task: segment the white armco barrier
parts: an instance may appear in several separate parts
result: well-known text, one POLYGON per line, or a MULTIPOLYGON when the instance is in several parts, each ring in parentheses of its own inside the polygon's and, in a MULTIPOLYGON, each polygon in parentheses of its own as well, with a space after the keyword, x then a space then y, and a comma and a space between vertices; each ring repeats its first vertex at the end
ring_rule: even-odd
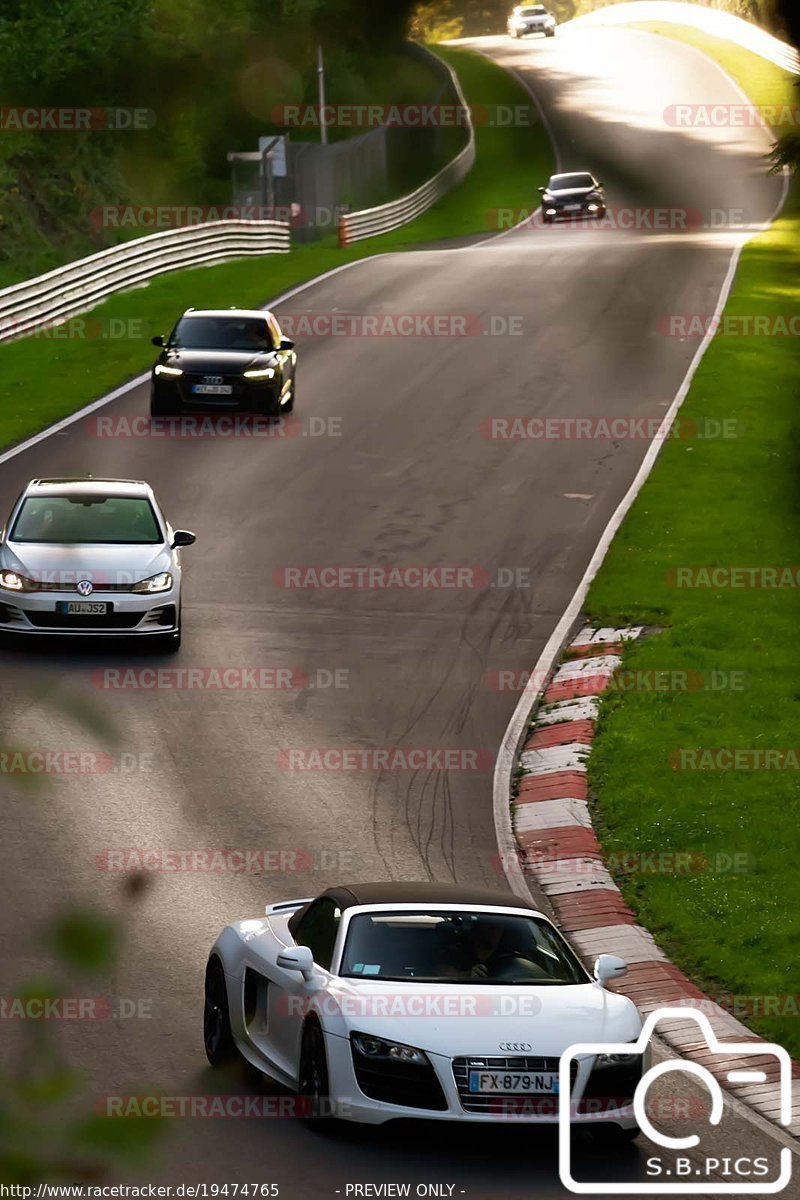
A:
POLYGON ((288 252, 290 248, 290 226, 287 222, 271 221, 224 220, 168 230, 132 240, 71 263, 45 274, 0 290, 0 342, 27 335, 90 309, 113 293, 130 289, 154 277, 171 271, 253 255, 288 252))
POLYGON ((411 221, 429 208, 448 191, 463 179, 472 167, 475 160, 475 135, 470 110, 455 72, 445 64, 448 71, 460 106, 464 114, 464 125, 468 133, 468 143, 457 156, 432 178, 411 193, 399 199, 380 206, 343 215, 339 223, 339 245, 345 246, 357 241, 396 229, 411 221))

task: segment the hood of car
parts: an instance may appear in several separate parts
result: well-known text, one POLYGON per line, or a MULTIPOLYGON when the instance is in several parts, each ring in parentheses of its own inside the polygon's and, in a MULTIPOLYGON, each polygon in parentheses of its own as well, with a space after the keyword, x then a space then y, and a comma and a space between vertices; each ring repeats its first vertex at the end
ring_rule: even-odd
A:
POLYGON ((546 189, 545 196, 551 197, 557 200, 572 200, 579 201, 591 194, 600 192, 598 188, 590 186, 591 187, 563 189, 546 189))
POLYGON ((158 545, 71 545, 15 543, 7 542, 0 550, 0 562, 3 568, 18 572, 38 581, 64 584, 89 578, 99 588, 105 583, 135 582, 166 570, 174 570, 175 566, 171 550, 162 543, 158 545))
POLYGON ((159 360, 165 365, 178 368, 193 374, 201 373, 218 374, 239 374, 248 369, 260 369, 274 364, 276 354, 272 351, 254 353, 252 350, 187 350, 170 351, 159 360))
POLYGON ((633 1041, 641 1030, 641 1020, 635 1007, 627 997, 607 991, 594 983, 561 986, 441 984, 374 983, 336 979, 317 1000, 327 1029, 344 1037, 354 1030, 447 1056, 474 1055, 496 1056, 509 1055, 557 1056, 577 1041, 633 1041))

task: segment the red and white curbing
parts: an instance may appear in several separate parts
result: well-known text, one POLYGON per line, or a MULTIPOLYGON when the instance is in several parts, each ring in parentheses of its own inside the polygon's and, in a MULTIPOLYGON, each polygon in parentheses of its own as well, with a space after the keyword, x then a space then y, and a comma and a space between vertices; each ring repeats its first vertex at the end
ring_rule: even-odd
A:
MULTIPOLYGON (((543 696, 531 732, 521 749, 519 786, 513 805, 514 833, 523 868, 547 895, 560 925, 580 955, 589 963, 601 952, 618 954, 630 964, 628 974, 612 986, 630 997, 644 1014, 668 1006, 697 1008, 708 1017, 715 1035, 722 1041, 764 1041, 707 996, 671 963, 649 932, 639 925, 606 867, 592 824, 588 803, 587 764, 600 707, 600 697, 620 664, 624 642, 638 639, 643 627, 617 629, 584 627, 572 642, 543 696)), ((658 1024, 659 1035, 678 1053, 707 1067, 721 1084, 765 1118, 779 1121, 778 1067, 773 1057, 739 1059, 743 1069, 756 1067, 766 1075, 764 1082, 731 1084, 726 1077, 737 1063, 723 1053, 710 1055, 696 1022, 665 1021, 658 1024)), ((792 1063, 792 1121, 787 1132, 800 1138, 800 1064, 792 1063)))

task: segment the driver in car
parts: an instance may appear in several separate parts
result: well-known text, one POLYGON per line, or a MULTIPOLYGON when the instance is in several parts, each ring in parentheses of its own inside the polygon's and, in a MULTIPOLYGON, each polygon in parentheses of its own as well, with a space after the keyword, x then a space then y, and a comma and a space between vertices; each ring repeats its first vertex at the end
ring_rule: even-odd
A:
POLYGON ((482 920, 468 934, 455 940, 448 946, 440 969, 443 976, 454 978, 466 978, 482 979, 496 977, 503 960, 528 959, 528 955, 513 946, 505 935, 507 931, 501 922, 482 920))

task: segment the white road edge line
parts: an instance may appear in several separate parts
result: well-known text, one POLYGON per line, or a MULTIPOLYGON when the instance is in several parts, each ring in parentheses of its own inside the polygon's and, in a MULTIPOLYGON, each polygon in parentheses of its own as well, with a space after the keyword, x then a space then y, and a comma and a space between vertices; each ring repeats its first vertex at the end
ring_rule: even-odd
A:
MULTIPOLYGON (((605 529, 575 593, 542 652, 531 675, 531 681, 539 680, 549 675, 575 624, 590 585, 602 564, 617 531, 650 474, 664 441, 661 435, 670 425, 688 393, 695 373, 713 337, 713 328, 727 302, 742 252, 752 239, 770 226, 782 210, 788 192, 789 174, 784 170, 781 196, 773 213, 759 229, 752 232, 733 250, 726 275, 722 285, 712 321, 663 420, 631 485, 605 529)), ((518 852, 511 819, 510 801, 512 777, 524 730, 531 711, 544 689, 537 683, 528 683, 515 709, 498 750, 493 781, 493 812, 497 844, 505 877, 511 892, 529 901, 531 893, 518 865, 518 852)), ((731 1093, 724 1093, 724 1101, 741 1117, 797 1154, 797 1141, 731 1093)), ((714 63, 739 93, 750 102, 741 88, 718 64, 714 63)), ((672 1058, 679 1056, 659 1038, 661 1050, 672 1058)))
MULTIPOLYGON (((511 717, 498 750, 493 780, 493 813, 497 844, 506 881, 514 894, 529 900, 531 895, 524 876, 519 869, 517 847, 512 824, 510 807, 511 781, 524 730, 531 712, 544 690, 538 681, 548 677, 573 628, 591 584, 603 562, 616 533, 651 472, 665 439, 663 435, 670 427, 687 394, 700 363, 715 334, 714 329, 727 302, 742 252, 752 239, 769 228, 782 210, 788 193, 790 173, 784 168, 781 196, 773 212, 762 225, 748 232, 734 249, 720 291, 712 320, 689 366, 677 393, 668 409, 631 485, 606 526, 578 587, 545 646, 511 717)), ((742 88, 720 65, 695 47, 688 47, 706 61, 712 63, 735 90, 750 103, 742 88)), ((759 121, 771 144, 773 139, 766 122, 759 121)), ((648 33, 648 37, 662 36, 648 33)))

